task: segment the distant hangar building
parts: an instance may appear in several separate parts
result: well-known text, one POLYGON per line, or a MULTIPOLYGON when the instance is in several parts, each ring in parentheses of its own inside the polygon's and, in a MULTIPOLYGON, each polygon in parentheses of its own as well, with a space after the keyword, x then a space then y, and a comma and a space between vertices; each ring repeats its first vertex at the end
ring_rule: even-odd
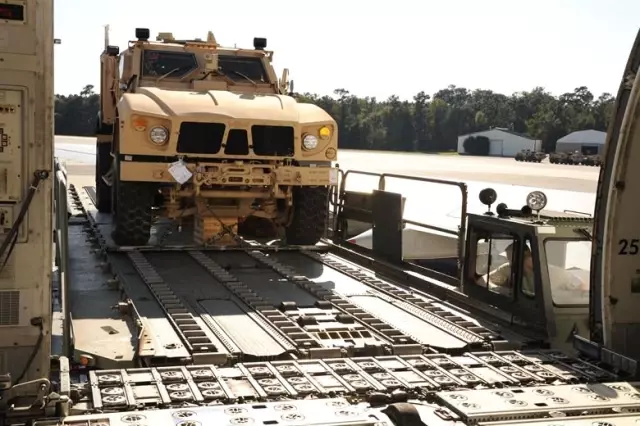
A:
POLYGON ((604 148, 606 140, 606 132, 591 130, 582 130, 573 132, 565 136, 557 141, 555 152, 572 152, 579 151, 585 155, 589 155, 604 154, 604 148))
POLYGON ((467 138, 477 136, 486 136, 490 141, 490 147, 489 156, 513 157, 522 150, 527 149, 534 151, 541 151, 541 141, 533 139, 525 135, 503 128, 496 127, 489 130, 463 135, 458 137, 458 154, 468 154, 464 147, 464 143, 467 138))

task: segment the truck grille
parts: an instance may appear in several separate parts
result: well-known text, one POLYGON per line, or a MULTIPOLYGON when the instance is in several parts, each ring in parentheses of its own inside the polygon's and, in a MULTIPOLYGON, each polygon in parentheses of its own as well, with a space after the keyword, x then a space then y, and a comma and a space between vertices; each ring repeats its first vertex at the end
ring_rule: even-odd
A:
POLYGON ((217 154, 221 148, 225 130, 225 124, 216 123, 183 122, 180 127, 180 131, 177 143, 177 152, 181 153, 198 154, 217 154))
POLYGON ((243 155, 249 155, 249 147, 248 140, 247 131, 242 129, 230 129, 225 145, 225 149, 224 151, 225 155, 230 155, 234 156, 243 155))
POLYGON ((293 127, 287 126, 274 126, 254 125, 251 130, 252 134, 253 150, 256 155, 263 156, 293 156, 294 152, 294 131, 293 127))
MULTIPOLYGON (((218 154, 223 146, 225 124, 216 123, 184 122, 181 124, 177 144, 177 152, 184 154, 200 154, 211 155, 218 154)), ((294 128, 289 126, 274 126, 254 125, 251 130, 254 154, 261 156, 268 156, 285 157, 294 155, 294 128)), ((224 155, 241 156, 249 154, 248 136, 246 131, 241 129, 231 129, 224 145, 224 155)))

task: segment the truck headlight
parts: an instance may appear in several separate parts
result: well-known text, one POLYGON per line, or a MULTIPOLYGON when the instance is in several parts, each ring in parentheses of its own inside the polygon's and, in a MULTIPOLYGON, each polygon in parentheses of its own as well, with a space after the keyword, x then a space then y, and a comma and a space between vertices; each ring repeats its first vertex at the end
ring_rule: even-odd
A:
POLYGON ((152 142, 157 145, 161 145, 167 142, 169 137, 169 133, 167 129, 161 126, 157 126, 152 128, 149 132, 149 137, 152 142))
POLYGON ((303 145, 304 149, 308 150, 312 150, 316 148, 318 145, 318 138, 313 135, 308 134, 303 136, 303 145))

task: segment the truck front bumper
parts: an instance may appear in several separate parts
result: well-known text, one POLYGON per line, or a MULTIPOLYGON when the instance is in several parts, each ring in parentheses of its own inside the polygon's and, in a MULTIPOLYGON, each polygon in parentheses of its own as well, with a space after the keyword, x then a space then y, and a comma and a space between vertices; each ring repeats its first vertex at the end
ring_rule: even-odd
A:
MULTIPOLYGON (((267 164, 251 164, 217 163, 184 164, 193 175, 191 179, 185 183, 197 186, 211 186, 215 185, 230 186, 254 186, 258 187, 291 186, 333 186, 338 184, 339 168, 324 166, 279 166, 267 164)), ((173 163, 153 162, 121 161, 119 165, 120 180, 125 181, 166 183, 177 183, 169 169, 173 163)))

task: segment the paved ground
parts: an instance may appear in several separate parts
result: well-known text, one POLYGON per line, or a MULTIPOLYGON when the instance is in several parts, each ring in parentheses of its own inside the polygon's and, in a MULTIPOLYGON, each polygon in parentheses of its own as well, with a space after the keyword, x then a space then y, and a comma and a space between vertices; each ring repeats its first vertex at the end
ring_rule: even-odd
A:
MULTIPOLYGON (((457 180, 466 182, 473 181, 532 187, 543 189, 553 189, 584 192, 595 192, 598 177, 599 167, 556 165, 548 163, 521 163, 509 158, 478 157, 449 155, 432 155, 342 150, 338 163, 343 169, 362 170, 423 176, 440 179, 457 180)), ((56 154, 66 162, 71 174, 85 175, 94 173, 94 139, 58 136, 56 140, 56 154)))
MULTIPOLYGON (((489 185, 498 191, 499 202, 506 202, 511 208, 520 208, 524 203, 526 194, 533 190, 544 190, 549 199, 548 209, 561 210, 567 209, 590 213, 593 211, 599 168, 584 166, 554 165, 547 163, 521 163, 509 158, 478 157, 451 155, 431 155, 342 150, 338 163, 343 170, 363 170, 374 172, 412 175, 444 180, 464 182, 467 186, 469 212, 480 212, 483 208, 477 200, 478 192, 489 185)), ((407 197, 405 218, 448 227, 458 226, 460 216, 461 192, 455 186, 428 184, 388 179, 386 189, 391 191, 400 192, 407 197)), ((93 185, 95 143, 93 138, 85 138, 57 136, 56 141, 56 154, 65 164, 73 182, 77 185, 93 185)), ((347 180, 347 188, 368 191, 378 186, 378 179, 352 175, 347 180)))
POLYGON ((511 158, 479 157, 452 155, 436 155, 393 153, 353 151, 342 151, 339 163, 342 168, 360 170, 364 169, 429 177, 465 181, 479 181, 531 187, 586 192, 595 192, 598 178, 599 168, 584 166, 557 165, 548 163, 520 163, 511 158))

